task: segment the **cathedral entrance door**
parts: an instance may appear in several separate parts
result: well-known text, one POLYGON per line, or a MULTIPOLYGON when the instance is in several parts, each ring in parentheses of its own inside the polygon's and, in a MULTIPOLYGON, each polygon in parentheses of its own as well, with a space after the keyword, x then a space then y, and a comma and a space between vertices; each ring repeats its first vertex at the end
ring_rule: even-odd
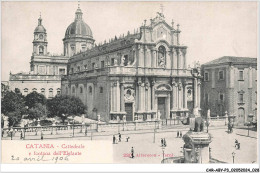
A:
POLYGON ((161 119, 166 119, 166 108, 165 99, 166 101, 165 97, 158 97, 158 112, 162 113, 161 114, 161 118, 160 116, 161 119))
POLYGON ((133 103, 125 103, 126 118, 126 121, 133 121, 133 103))

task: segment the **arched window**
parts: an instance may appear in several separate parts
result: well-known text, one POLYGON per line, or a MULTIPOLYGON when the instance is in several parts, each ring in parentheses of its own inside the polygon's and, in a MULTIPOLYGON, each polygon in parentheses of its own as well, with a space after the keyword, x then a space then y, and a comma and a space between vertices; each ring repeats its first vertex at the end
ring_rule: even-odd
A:
POLYGON ((41 90, 41 94, 45 95, 45 89, 43 87, 41 90))
POLYGON ((61 93, 61 89, 59 88, 57 88, 57 95, 60 95, 61 93))
POLYGON ((84 88, 80 87, 80 93, 83 93, 83 89, 84 88))
POLYGON ((24 95, 27 95, 28 93, 28 88, 25 88, 24 91, 24 95))
POLYGON ((93 87, 89 86, 89 93, 92 94, 92 88, 93 87))
POLYGON ((52 98, 53 96, 53 89, 51 87, 49 90, 49 98, 52 98))
POLYGON ((35 88, 32 89, 33 92, 37 92, 37 89, 35 88))
POLYGON ((166 50, 164 46, 159 46, 158 51, 158 66, 163 67, 165 67, 166 63, 166 50))
POLYGON ((43 46, 39 46, 39 55, 43 55, 44 53, 44 47, 43 46))
POLYGON ((100 93, 103 93, 103 87, 100 87, 100 93))

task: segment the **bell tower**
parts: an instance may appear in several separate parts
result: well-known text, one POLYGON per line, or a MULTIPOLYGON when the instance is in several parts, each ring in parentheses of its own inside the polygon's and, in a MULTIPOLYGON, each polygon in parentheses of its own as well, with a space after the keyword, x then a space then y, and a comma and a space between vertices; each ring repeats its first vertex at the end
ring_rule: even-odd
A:
POLYGON ((42 24, 42 21, 41 14, 38 20, 38 26, 35 28, 34 33, 34 39, 32 43, 33 43, 33 55, 47 55, 47 43, 48 45, 47 39, 47 35, 46 30, 42 24))

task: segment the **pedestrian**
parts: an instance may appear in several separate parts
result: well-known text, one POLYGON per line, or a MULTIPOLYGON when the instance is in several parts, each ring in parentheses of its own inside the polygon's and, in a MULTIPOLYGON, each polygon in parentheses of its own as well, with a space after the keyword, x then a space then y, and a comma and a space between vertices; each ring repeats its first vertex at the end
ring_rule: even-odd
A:
POLYGON ((180 131, 180 138, 182 138, 182 131, 180 131))
POLYGON ((121 134, 119 132, 119 142, 121 142, 121 134))
POLYGON ((113 136, 113 144, 117 143, 116 142, 116 138, 114 134, 113 136))
POLYGON ((126 140, 127 143, 130 137, 127 137, 126 140))
POLYGON ((131 158, 134 158, 134 148, 132 146, 131 151, 131 158))
POLYGON ((177 138, 179 138, 179 131, 177 131, 177 138))
POLYGON ((43 132, 41 132, 41 140, 43 140, 43 132))
POLYGON ((23 139, 23 132, 21 130, 20 139, 23 139))
POLYGON ((161 137, 161 145, 163 148, 164 145, 164 141, 161 137))
POLYGON ((167 146, 165 138, 163 139, 164 143, 164 147, 166 147, 167 146))
POLYGON ((85 136, 87 136, 87 126, 85 129, 85 136))

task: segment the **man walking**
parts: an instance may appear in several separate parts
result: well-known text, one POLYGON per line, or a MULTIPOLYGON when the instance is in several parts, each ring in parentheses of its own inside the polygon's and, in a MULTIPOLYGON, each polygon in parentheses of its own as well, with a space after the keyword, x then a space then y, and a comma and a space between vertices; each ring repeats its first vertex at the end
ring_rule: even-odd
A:
POLYGON ((87 136, 87 126, 85 129, 85 136, 87 136))
POLYGON ((119 142, 121 142, 121 134, 119 132, 119 142))
POLYGON ((180 138, 182 138, 182 131, 180 131, 180 138))
POLYGON ((116 139, 114 134, 112 140, 113 140, 113 144, 115 144, 115 141, 116 139))
POLYGON ((179 138, 179 131, 177 131, 177 138, 179 138))
POLYGON ((164 141, 161 137, 161 145, 163 148, 164 145, 164 141))
POLYGON ((165 138, 163 139, 164 143, 164 147, 166 147, 167 146, 165 138))
POLYGON ((134 158, 134 150, 132 146, 131 151, 131 158, 134 158))

